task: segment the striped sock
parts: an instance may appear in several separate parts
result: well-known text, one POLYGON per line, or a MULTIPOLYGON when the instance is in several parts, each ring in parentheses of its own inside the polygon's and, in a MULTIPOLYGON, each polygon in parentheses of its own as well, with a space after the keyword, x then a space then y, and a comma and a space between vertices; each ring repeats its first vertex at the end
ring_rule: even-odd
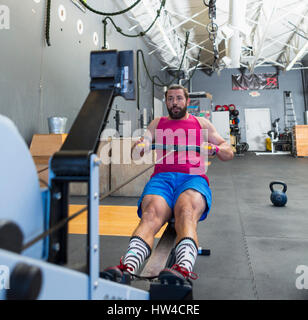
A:
POLYGON ((181 239, 178 243, 175 249, 176 260, 176 264, 177 264, 181 267, 187 268, 186 269, 190 272, 192 272, 197 256, 198 252, 198 249, 196 244, 194 240, 191 238, 186 237, 186 238, 181 239))
POLYGON ((149 257, 151 253, 151 249, 149 245, 141 238, 137 236, 133 236, 130 240, 130 241, 123 263, 125 264, 133 269, 132 273, 134 273, 138 270, 145 260, 149 257))

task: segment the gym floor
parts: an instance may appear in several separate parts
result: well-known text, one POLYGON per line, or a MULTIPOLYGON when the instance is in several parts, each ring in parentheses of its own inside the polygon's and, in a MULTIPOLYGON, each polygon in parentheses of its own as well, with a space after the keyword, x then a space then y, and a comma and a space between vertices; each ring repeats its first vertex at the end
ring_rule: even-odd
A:
MULTIPOLYGON (((214 159, 208 170, 208 174, 213 195, 213 203, 211 211, 206 220, 199 223, 198 229, 199 243, 202 248, 211 250, 211 256, 198 256, 194 270, 198 275, 198 279, 194 281, 193 290, 194 299, 199 300, 266 300, 270 299, 277 300, 297 300, 308 299, 308 292, 297 288, 296 284, 303 271, 296 270, 298 266, 303 265, 308 266, 308 198, 307 194, 308 178, 308 158, 296 158, 289 156, 257 156, 252 152, 248 152, 240 157, 236 157, 230 162, 224 162, 214 159), (270 201, 270 194, 269 183, 275 180, 283 180, 288 186, 287 193, 288 201, 285 207, 274 207, 270 201)), ((125 253, 129 240, 128 236, 104 236, 100 236, 101 269, 118 264, 121 256, 125 253)), ((78 234, 69 234, 69 260, 72 264, 84 262, 86 255, 86 236, 78 234)), ((103 205, 137 206, 138 198, 126 197, 110 197, 104 200, 103 205)), ((149 281, 133 281, 133 286, 147 290, 149 289, 149 281)), ((71 204, 81 204, 86 201, 83 197, 71 197, 71 204)))

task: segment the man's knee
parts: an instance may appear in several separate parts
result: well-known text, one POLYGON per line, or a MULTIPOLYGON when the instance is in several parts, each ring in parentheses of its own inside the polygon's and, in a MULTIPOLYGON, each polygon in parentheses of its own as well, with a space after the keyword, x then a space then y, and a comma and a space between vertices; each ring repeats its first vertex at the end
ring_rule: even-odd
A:
POLYGON ((142 211, 141 223, 147 224, 149 227, 153 228, 153 230, 158 231, 162 226, 165 222, 163 217, 159 214, 158 210, 152 205, 147 205, 142 211))
POLYGON ((203 212, 202 210, 197 210, 191 206, 187 205, 184 205, 176 210, 174 214, 175 218, 175 229, 178 230, 189 228, 196 229, 199 221, 203 212))
POLYGON ((183 206, 179 208, 177 208, 177 212, 175 212, 175 221, 183 222, 188 221, 186 222, 191 222, 198 221, 198 219, 199 213, 194 210, 192 206, 183 206))
POLYGON ((206 201, 202 194, 194 190, 188 189, 179 196, 175 205, 174 210, 175 219, 180 221, 190 223, 188 222, 197 223, 201 216, 205 210, 207 205, 206 201))
POLYGON ((148 205, 143 208, 142 209, 142 220, 152 220, 156 219, 158 215, 157 211, 153 205, 148 205))

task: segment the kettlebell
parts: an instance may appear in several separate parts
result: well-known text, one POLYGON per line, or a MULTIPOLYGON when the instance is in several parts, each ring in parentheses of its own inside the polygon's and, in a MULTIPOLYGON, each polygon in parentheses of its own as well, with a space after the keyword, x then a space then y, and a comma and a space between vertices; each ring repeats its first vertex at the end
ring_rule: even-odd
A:
POLYGON ((284 207, 287 202, 287 198, 286 194, 287 186, 284 182, 280 181, 272 181, 269 186, 272 193, 271 194, 270 199, 274 206, 282 207, 283 205, 284 207), (283 190, 282 191, 276 190, 273 189, 273 186, 277 184, 283 186, 283 190))

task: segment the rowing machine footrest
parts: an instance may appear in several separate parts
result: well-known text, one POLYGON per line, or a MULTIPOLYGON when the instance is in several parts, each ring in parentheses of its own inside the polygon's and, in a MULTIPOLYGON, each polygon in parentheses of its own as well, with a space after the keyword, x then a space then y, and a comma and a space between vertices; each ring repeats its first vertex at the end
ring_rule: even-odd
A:
POLYGON ((176 284, 163 284, 160 282, 153 282, 150 286, 150 300, 193 300, 192 286, 189 284, 180 285, 176 284))

